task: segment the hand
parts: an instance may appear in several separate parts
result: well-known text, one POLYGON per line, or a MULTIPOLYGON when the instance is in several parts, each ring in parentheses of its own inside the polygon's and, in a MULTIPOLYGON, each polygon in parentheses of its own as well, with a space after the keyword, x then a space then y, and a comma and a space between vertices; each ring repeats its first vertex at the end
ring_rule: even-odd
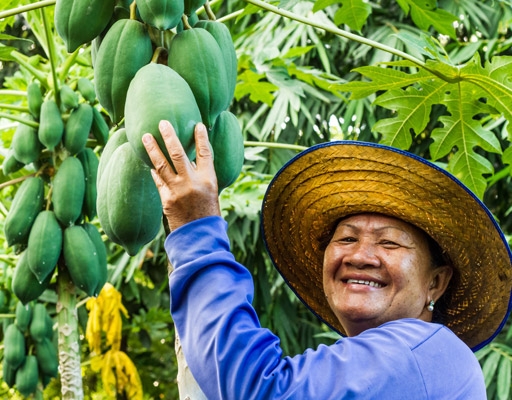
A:
POLYGON ((142 140, 148 154, 155 168, 151 172, 161 198, 164 214, 168 221, 170 229, 173 230, 191 221, 208 216, 221 215, 218 196, 217 180, 213 164, 213 156, 208 141, 208 136, 205 126, 201 123, 197 124, 194 131, 196 146, 196 163, 190 162, 171 124, 167 121, 160 121, 159 129, 172 161, 174 169, 162 153, 155 138, 149 133, 143 135, 142 140))

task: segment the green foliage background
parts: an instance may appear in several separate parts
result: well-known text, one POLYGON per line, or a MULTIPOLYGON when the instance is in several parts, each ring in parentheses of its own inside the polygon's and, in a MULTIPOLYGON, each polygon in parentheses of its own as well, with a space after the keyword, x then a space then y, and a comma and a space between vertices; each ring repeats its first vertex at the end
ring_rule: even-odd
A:
MULTIPOLYGON (((239 58, 237 88, 231 110, 238 116, 246 139, 246 162, 239 180, 221 194, 222 209, 229 224, 229 232, 235 257, 254 273, 256 293, 254 304, 263 324, 277 333, 287 355, 337 339, 292 294, 271 266, 259 234, 259 210, 266 185, 279 168, 298 151, 317 143, 336 139, 361 140, 384 143, 411 151, 435 162, 461 179, 490 207, 508 237, 512 231, 510 177, 512 121, 512 5, 504 0, 425 1, 403 0, 322 0, 318 1, 286 0, 265 3, 258 0, 212 1, 211 6, 218 18, 230 28, 239 58)), ((131 317, 125 321, 125 349, 139 368, 147 398, 177 398, 172 321, 168 313, 167 273, 162 231, 158 238, 131 259, 117 245, 109 244, 109 280, 120 290, 131 317)), ((42 38, 39 10, 0 19, 1 61, 0 113, 16 116, 19 112, 4 105, 25 106, 24 90, 33 75, 19 61, 28 61, 42 74, 48 74, 47 47, 42 38)), ((511 330, 508 323, 502 333, 489 345, 478 353, 488 387, 489 400, 510 398, 512 357, 511 330)), ((92 75, 89 45, 71 61, 54 33, 61 63, 69 63, 69 79, 92 75)), ((8 290, 16 257, 0 238, 0 286, 8 290)), ((0 122, 0 159, 6 156, 16 122, 4 117, 0 122)), ((87 345, 83 343, 85 378, 91 399, 102 392, 97 377, 87 373, 87 345)), ((8 210, 15 187, 8 185, 1 188, 0 225, 8 210)), ((10 0, 0 5, 0 13, 32 2, 19 0, 10 0)), ((58 381, 45 390, 46 397, 58 396, 58 381)), ((43 297, 48 304, 55 304, 55 294, 50 290, 43 297)), ((0 185, 27 172, 22 171, 14 176, 0 176, 0 185)), ((6 315, 15 305, 15 300, 7 295, 6 315)), ((54 8, 50 3, 46 8, 50 16, 54 8)), ((85 321, 87 315, 81 307, 80 313, 85 321)))

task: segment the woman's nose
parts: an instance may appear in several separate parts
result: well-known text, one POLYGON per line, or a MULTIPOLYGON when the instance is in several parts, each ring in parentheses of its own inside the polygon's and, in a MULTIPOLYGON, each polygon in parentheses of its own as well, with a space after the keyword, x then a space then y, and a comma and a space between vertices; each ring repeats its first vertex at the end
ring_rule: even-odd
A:
POLYGON ((370 243, 363 241, 358 241, 355 245, 351 247, 347 254, 345 256, 345 262, 352 266, 359 268, 370 267, 378 267, 380 264, 380 260, 377 254, 376 246, 370 243))

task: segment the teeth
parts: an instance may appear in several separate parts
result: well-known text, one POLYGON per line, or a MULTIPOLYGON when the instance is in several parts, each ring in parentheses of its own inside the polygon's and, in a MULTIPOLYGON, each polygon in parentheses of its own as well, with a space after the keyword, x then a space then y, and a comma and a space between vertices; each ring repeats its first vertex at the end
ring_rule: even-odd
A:
POLYGON ((362 280, 352 279, 348 279, 347 282, 349 284, 360 284, 367 285, 373 287, 379 288, 383 286, 382 285, 376 282, 372 281, 362 280))

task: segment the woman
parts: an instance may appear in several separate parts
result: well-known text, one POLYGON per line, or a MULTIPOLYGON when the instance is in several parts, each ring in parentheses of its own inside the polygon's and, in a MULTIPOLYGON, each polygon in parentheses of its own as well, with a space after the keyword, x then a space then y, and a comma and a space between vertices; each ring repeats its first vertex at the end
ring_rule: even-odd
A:
POLYGON ((278 173, 270 185, 263 203, 262 228, 268 251, 276 267, 295 293, 320 318, 345 337, 330 346, 321 346, 294 357, 283 357, 278 338, 260 325, 252 305, 253 283, 248 270, 236 262, 230 252, 225 223, 220 216, 215 174, 205 128, 200 123, 196 128, 197 165, 189 162, 171 125, 162 121, 160 129, 176 169, 172 169, 150 134, 142 139, 155 168, 153 176, 160 193, 171 232, 164 245, 175 271, 170 275, 171 311, 191 371, 208 399, 486 399, 485 386, 479 365, 472 352, 489 342, 502 327, 508 317, 511 288, 511 255, 501 231, 486 208, 454 178, 418 157, 386 147, 360 142, 333 142, 313 147, 294 158, 278 173))

